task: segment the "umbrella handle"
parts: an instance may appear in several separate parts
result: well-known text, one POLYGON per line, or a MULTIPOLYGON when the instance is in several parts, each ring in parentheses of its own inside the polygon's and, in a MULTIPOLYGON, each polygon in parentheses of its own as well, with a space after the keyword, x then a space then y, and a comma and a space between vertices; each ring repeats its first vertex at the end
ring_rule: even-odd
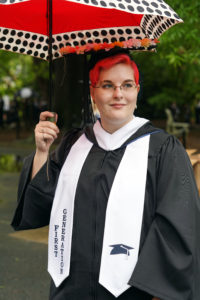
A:
POLYGON ((55 112, 50 112, 55 115, 53 117, 49 117, 48 116, 47 121, 53 122, 55 125, 57 121, 57 113, 55 112))

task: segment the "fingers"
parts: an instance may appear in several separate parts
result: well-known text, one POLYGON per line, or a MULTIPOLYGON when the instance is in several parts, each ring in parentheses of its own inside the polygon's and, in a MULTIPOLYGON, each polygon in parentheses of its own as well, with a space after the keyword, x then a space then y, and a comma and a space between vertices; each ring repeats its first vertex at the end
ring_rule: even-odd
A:
POLYGON ((35 130, 35 136, 37 140, 38 141, 40 142, 45 141, 49 141, 47 140, 53 141, 57 138, 59 133, 59 129, 56 124, 53 123, 48 121, 41 121, 36 125, 35 130))
POLYGON ((53 123, 48 121, 43 121, 38 123, 35 128, 35 134, 44 138, 45 136, 45 139, 56 139, 58 136, 59 130, 57 126, 53 123))
POLYGON ((36 127, 37 128, 39 132, 45 133, 51 135, 55 138, 57 138, 57 134, 59 133, 59 130, 56 124, 58 117, 56 113, 48 112, 50 111, 45 111, 40 114, 40 120, 36 127), (54 118, 55 122, 48 121, 48 118, 54 118))
MULTIPOLYGON (((52 113, 47 111, 40 113, 40 120, 38 124, 36 125, 35 130, 35 134, 36 148, 38 152, 48 152, 51 145, 58 136, 59 130, 59 129, 56 124, 50 121, 47 121, 48 118, 50 118, 54 117, 54 113, 52 113)), ((57 121, 57 116, 56 114, 56 120, 54 121, 57 121)))
POLYGON ((35 126, 42 129, 50 129, 54 130, 57 134, 59 133, 59 129, 57 125, 54 123, 50 121, 41 121, 35 126))

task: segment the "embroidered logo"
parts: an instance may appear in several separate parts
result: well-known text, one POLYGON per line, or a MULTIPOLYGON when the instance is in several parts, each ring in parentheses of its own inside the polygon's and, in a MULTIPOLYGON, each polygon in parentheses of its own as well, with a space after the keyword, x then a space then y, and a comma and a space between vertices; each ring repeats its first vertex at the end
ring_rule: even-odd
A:
POLYGON ((129 250, 135 249, 131 247, 123 244, 114 244, 116 245, 111 245, 109 246, 113 248, 110 253, 110 255, 123 254, 128 255, 126 256, 130 256, 130 252, 129 250))

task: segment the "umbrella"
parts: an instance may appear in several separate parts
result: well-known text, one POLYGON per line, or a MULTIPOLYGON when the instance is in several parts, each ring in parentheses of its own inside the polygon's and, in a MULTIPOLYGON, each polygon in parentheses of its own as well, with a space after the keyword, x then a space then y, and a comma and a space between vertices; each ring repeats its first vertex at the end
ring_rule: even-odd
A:
POLYGON ((60 58, 63 54, 74 53, 82 53, 104 49, 108 50, 117 46, 137 50, 155 50, 159 37, 168 29, 174 25, 182 21, 175 11, 162 0, 57 0, 0 0, 0 49, 26 54, 49 61, 50 87, 50 106, 51 108, 52 86, 52 59, 60 58))
POLYGON ((141 50, 146 50, 155 46, 157 39, 170 27, 182 21, 178 15, 162 0, 59 0, 50 1, 38 0, 0 0, 0 49, 26 54, 47 60, 49 59, 49 37, 51 34, 49 24, 49 11, 52 12, 52 58, 54 59, 62 56, 58 49, 66 46, 78 48, 82 46, 89 45, 86 50, 90 50, 90 45, 94 46, 105 43, 110 44, 117 42, 126 42, 125 47, 141 50))

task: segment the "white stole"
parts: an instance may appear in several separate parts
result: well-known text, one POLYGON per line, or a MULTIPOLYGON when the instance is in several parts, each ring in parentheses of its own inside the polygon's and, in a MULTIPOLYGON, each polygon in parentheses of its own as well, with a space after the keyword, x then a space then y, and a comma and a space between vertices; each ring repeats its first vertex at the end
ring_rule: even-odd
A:
MULTIPOLYGON (((127 285, 138 259, 138 255, 143 213, 147 169, 150 134, 132 141, 127 145, 113 182, 108 201, 106 216, 99 281, 99 283, 117 297, 131 286, 127 285)), ((71 247, 73 224, 74 202, 77 185, 83 165, 93 145, 83 134, 72 147, 61 170, 54 199, 51 215, 49 235, 48 270, 52 277, 57 288, 69 274, 71 251, 71 247)), ((94 131, 99 145, 106 150, 114 150, 122 144, 138 129, 149 120, 139 118, 135 118, 118 131, 111 135, 103 130, 99 122, 94 125, 94 131)))

